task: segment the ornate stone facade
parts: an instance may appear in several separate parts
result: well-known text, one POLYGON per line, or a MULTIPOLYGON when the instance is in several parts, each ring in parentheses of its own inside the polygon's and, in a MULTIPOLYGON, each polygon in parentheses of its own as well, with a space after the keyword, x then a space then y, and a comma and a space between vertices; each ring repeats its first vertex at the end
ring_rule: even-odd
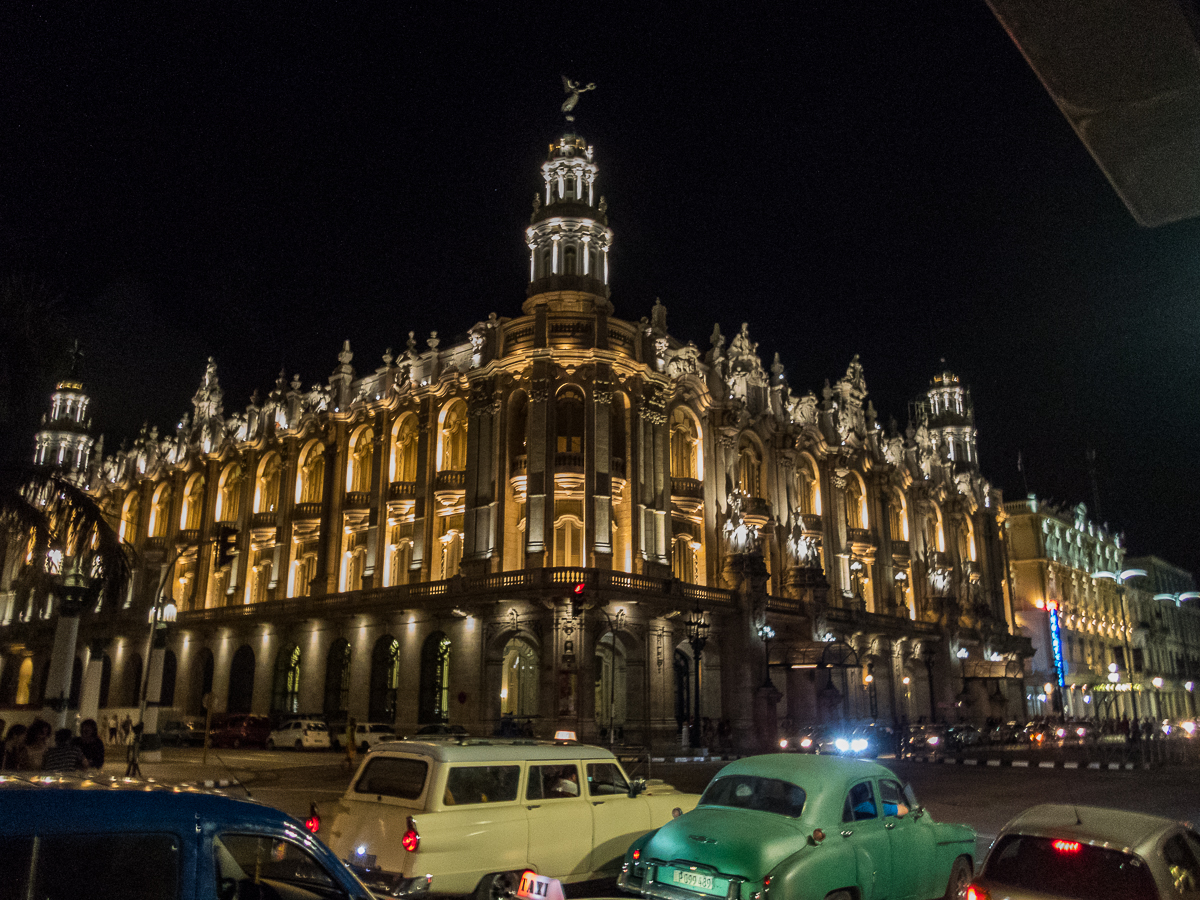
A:
MULTIPOLYGON (((638 321, 617 318, 610 300, 608 251, 613 240, 592 147, 570 133, 550 146, 528 230, 529 286, 520 316, 493 315, 469 328, 467 342, 416 341, 362 373, 347 343, 329 379, 308 389, 282 371, 271 390, 241 411, 227 412, 216 366, 211 360, 189 411, 169 434, 146 430, 128 450, 92 459, 87 488, 106 503, 140 561, 127 601, 119 608, 85 610, 80 627, 79 670, 98 684, 80 693, 102 708, 135 706, 150 610, 168 596, 180 611, 162 650, 163 705, 197 715, 207 694, 218 711, 305 712, 396 722, 403 731, 445 720, 484 734, 526 723, 541 736, 566 727, 593 741, 610 733, 641 744, 675 742, 694 712, 715 724, 699 734, 746 749, 773 745, 779 721, 972 719, 1023 714, 1022 660, 1029 642, 1012 634, 999 495, 979 472, 971 396, 950 371, 936 374, 905 429, 880 426, 857 355, 834 384, 796 395, 777 356, 766 369, 746 322, 728 340, 718 325, 706 351, 671 337, 661 302, 638 321), (221 557, 221 534, 236 534, 236 555, 221 557)), ((15 647, 37 665, 49 655, 47 610, 20 608, 8 593, 0 604, 0 703, 11 703, 15 647)))

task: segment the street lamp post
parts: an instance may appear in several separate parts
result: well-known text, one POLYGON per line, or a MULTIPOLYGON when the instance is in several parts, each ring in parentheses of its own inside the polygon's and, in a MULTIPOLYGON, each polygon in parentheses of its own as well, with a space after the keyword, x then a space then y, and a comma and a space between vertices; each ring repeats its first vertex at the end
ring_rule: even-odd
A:
POLYGON ((764 643, 764 676, 763 687, 774 687, 773 682, 771 681, 769 668, 770 664, 770 640, 775 637, 776 633, 770 625, 764 624, 757 629, 758 635, 764 643))
POLYGON ((702 680, 701 663, 703 650, 707 642, 710 626, 697 600, 696 609, 686 622, 686 634, 693 653, 694 673, 693 724, 690 736, 691 745, 693 749, 700 747, 697 733, 700 729, 701 695, 702 680))
MULTIPOLYGON (((1188 699, 1185 704, 1188 708, 1190 716, 1194 718, 1196 714, 1194 697, 1193 693, 1194 685, 1192 678, 1192 653, 1196 649, 1185 643, 1183 650, 1183 665, 1184 689, 1188 699)), ((1179 608, 1185 600, 1200 599, 1200 591, 1186 591, 1174 593, 1159 593, 1154 595, 1154 600, 1171 601, 1179 608)), ((1187 636, 1190 632, 1186 628, 1183 633, 1187 636)), ((1177 670, 1174 675, 1180 675, 1177 670)))

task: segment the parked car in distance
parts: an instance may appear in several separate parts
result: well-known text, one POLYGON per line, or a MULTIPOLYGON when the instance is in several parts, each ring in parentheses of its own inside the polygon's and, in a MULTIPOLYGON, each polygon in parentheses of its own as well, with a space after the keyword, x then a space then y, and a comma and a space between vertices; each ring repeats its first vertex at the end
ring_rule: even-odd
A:
POLYGON ((422 725, 414 734, 421 739, 427 739, 431 737, 448 737, 452 738, 467 737, 468 733, 464 727, 460 725, 453 725, 441 723, 422 725))
POLYGON ((707 900, 725 898, 792 900, 847 900, 852 897, 957 898, 972 876, 976 834, 970 826, 936 823, 890 770, 870 761, 823 756, 776 754, 740 759, 723 767, 709 784, 695 809, 632 842, 626 854, 617 883, 620 889, 654 900, 707 900))
POLYGON ((916 756, 944 755, 948 750, 947 726, 939 724, 910 725, 901 737, 899 756, 904 759, 916 756))
POLYGON ((80 897, 132 900, 229 900, 253 898, 320 898, 327 900, 372 900, 367 888, 325 846, 294 819, 269 806, 195 789, 133 779, 46 777, 31 779, 0 773, 0 896, 49 898, 80 897))
POLYGON ((329 729, 324 722, 312 719, 293 719, 282 723, 270 732, 266 743, 267 749, 290 748, 298 750, 311 749, 329 749, 331 745, 329 729))
POLYGON ((1200 888, 1200 836, 1186 824, 1156 816, 1120 810, 1061 804, 1043 804, 1024 811, 1001 829, 978 876, 967 889, 967 900, 1023 900, 1027 898, 1081 900, 1102 897, 1112 900, 1149 900, 1195 896, 1200 888))
POLYGON ((199 746, 203 744, 205 735, 203 724, 190 720, 170 719, 158 722, 157 733, 162 743, 169 746, 199 746))
POLYGON ((365 753, 380 743, 399 740, 400 738, 393 725, 385 723, 357 723, 355 730, 355 739, 357 747, 361 752, 365 753))
POLYGON ((806 753, 818 753, 823 742, 829 740, 830 732, 829 726, 819 725, 813 725, 801 728, 789 734, 785 734, 780 741, 780 748, 784 751, 806 753))
POLYGON ((267 717, 247 714, 223 715, 215 720, 210 735, 210 746, 216 748, 230 748, 237 749, 246 747, 265 748, 271 733, 270 721, 267 717))
POLYGON ((417 891, 460 895, 473 893, 478 900, 492 900, 515 890, 527 868, 569 884, 617 874, 625 850, 634 839, 694 806, 699 796, 681 793, 660 782, 635 782, 628 778, 615 756, 606 749, 576 743, 495 739, 401 741, 379 746, 366 755, 336 809, 325 838, 329 846, 379 895, 405 896, 417 891))
POLYGON ((984 736, 980 729, 970 724, 955 724, 947 726, 945 734, 948 749, 958 751, 972 748, 982 744, 984 736))

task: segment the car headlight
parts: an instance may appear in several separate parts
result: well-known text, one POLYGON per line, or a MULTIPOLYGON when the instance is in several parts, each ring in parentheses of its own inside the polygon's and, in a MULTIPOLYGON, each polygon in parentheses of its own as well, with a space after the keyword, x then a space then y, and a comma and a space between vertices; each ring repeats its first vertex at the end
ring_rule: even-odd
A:
POLYGON ((850 748, 850 744, 845 738, 837 738, 835 741, 835 748, 841 752, 847 752, 850 748))
POLYGON ((855 739, 851 741, 850 747, 853 752, 861 752, 867 749, 868 741, 860 738, 861 739, 855 739))
POLYGON ((810 737, 805 737, 801 739, 800 744, 801 747, 806 749, 812 746, 813 741, 810 737))
POLYGON ((930 736, 927 740, 930 745, 936 746, 939 742, 939 737, 935 735, 936 736, 930 736))

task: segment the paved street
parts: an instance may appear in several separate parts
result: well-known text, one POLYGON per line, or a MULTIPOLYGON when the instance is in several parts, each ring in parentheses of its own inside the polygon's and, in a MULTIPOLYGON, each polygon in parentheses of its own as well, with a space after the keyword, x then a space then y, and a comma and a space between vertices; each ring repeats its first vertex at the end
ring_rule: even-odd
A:
MULTIPOLYGON (((1194 767, 1167 767, 1148 770, 1117 771, 1081 769, 997 768, 884 759, 880 761, 912 784, 918 798, 938 821, 968 822, 979 831, 982 851, 1001 826, 1017 812, 1037 802, 1071 802, 1089 805, 1108 805, 1200 822, 1200 772, 1194 767)), ((331 802, 343 793, 350 777, 342 754, 327 752, 209 750, 207 765, 201 766, 201 750, 166 749, 162 763, 143 764, 145 775, 171 781, 236 780, 255 798, 302 819, 314 799, 330 811, 331 802)), ((700 792, 722 763, 656 763, 649 774, 689 791, 700 792)), ((105 769, 110 774, 123 774, 124 765, 114 760, 105 769)), ((644 765, 629 768, 632 775, 646 775, 644 765)))

